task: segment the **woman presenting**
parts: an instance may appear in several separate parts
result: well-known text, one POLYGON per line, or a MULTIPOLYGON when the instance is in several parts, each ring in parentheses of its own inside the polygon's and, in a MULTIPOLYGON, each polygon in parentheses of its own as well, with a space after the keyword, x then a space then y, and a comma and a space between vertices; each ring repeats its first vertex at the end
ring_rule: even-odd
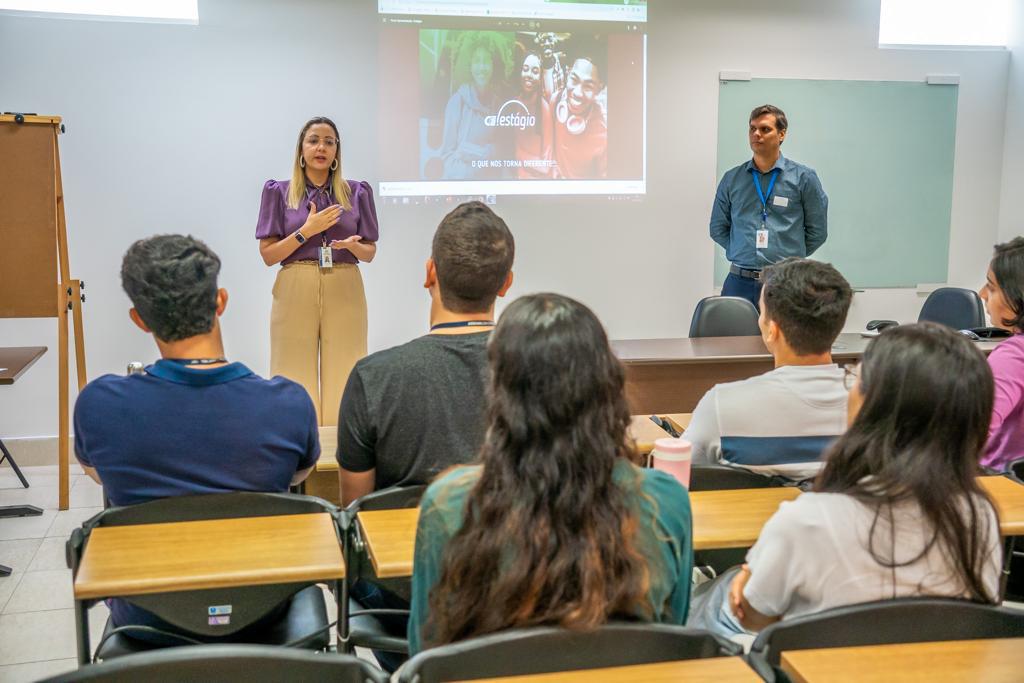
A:
POLYGON ((373 260, 379 229, 371 188, 366 182, 345 180, 342 171, 339 132, 333 121, 319 116, 307 122, 299 133, 291 181, 268 180, 264 186, 256 234, 262 259, 269 266, 281 263, 274 286, 271 319, 271 373, 295 380, 306 388, 316 407, 320 425, 336 425, 341 395, 353 365, 367 350, 367 314, 363 283, 357 264, 373 260))

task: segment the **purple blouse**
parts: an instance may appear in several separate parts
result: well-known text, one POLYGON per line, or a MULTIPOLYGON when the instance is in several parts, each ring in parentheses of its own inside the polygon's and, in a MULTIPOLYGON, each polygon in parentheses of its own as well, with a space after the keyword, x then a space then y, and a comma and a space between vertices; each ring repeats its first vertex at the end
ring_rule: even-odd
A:
POLYGON ((981 459, 983 465, 999 470, 1005 470, 1010 462, 1024 456, 1024 334, 1019 333, 1000 343, 990 354, 988 360, 994 377, 995 395, 987 448, 981 459))
MULTIPOLYGON (((320 189, 307 182, 305 198, 297 209, 287 208, 290 181, 268 180, 264 186, 255 237, 259 239, 274 237, 284 239, 302 227, 309 215, 309 202, 315 202, 318 212, 337 202, 329 190, 320 189)), ((363 243, 377 242, 378 238, 378 223, 371 186, 363 181, 347 180, 351 191, 351 210, 343 210, 337 222, 321 234, 310 238, 287 258, 282 261, 282 265, 301 260, 319 260, 319 248, 325 243, 359 234, 363 243)), ((358 263, 358 259, 348 249, 332 249, 334 263, 358 263)))

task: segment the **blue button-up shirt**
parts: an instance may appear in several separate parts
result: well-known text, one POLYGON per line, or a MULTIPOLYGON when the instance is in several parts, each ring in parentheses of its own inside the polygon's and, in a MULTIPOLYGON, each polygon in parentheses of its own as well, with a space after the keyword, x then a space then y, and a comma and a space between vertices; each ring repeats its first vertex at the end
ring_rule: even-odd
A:
POLYGON ((727 258, 733 264, 750 269, 759 269, 788 257, 807 257, 826 241, 828 199, 814 170, 780 155, 775 165, 766 173, 761 173, 751 160, 726 172, 718 186, 710 222, 710 234, 713 240, 725 249, 727 258), (767 219, 765 223, 769 233, 767 249, 756 249, 756 233, 762 225, 762 204, 751 177, 756 177, 763 193, 767 191, 773 169, 779 170, 771 195, 767 197, 767 219))

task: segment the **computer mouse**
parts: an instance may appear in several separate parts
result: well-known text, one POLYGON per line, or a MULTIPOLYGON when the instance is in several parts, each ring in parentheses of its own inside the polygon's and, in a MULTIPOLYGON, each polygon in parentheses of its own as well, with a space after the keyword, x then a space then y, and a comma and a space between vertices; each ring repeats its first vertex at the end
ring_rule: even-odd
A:
POLYGON ((982 338, 974 332, 968 329, 958 330, 960 334, 965 336, 972 341, 981 341, 982 338))

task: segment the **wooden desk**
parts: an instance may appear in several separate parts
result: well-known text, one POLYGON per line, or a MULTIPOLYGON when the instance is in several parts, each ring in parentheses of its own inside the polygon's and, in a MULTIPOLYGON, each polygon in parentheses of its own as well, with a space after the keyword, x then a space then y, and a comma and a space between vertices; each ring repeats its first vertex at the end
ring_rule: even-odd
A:
POLYGON ((996 504, 1000 517, 1000 529, 1003 536, 1017 536, 1024 535, 1024 486, 1019 483, 1004 476, 985 476, 977 478, 979 482, 992 498, 996 504))
POLYGON ((989 683, 1016 683, 1024 679, 1024 638, 1010 638, 837 648, 783 652, 781 658, 781 666, 795 683, 840 683, 856 681, 860 683, 890 683, 909 682, 948 683, 970 681, 989 683))
MULTIPOLYGON (((626 390, 631 412, 637 414, 692 412, 700 398, 715 384, 744 379, 767 372, 774 368, 774 361, 760 337, 708 337, 659 339, 614 340, 610 343, 626 369, 626 390)), ((856 333, 842 333, 832 348, 833 359, 841 365, 858 361, 871 340, 856 333)), ((998 345, 998 341, 977 343, 978 348, 987 354, 998 345)))
POLYGON ((685 681, 715 681, 719 683, 758 683, 762 680, 746 664, 740 657, 711 658, 617 667, 483 679, 476 679, 473 683, 677 683, 685 681))
POLYGON ((0 347, 0 385, 11 385, 18 379, 47 351, 47 347, 0 347))
POLYGON ((98 527, 90 533, 73 585, 78 626, 79 662, 88 663, 91 653, 85 612, 90 601, 103 598, 244 586, 342 580, 345 576, 345 567, 334 521, 328 513, 316 513, 124 526, 98 527))
POLYGON ((321 454, 315 467, 315 471, 320 472, 326 471, 331 472, 337 472, 339 468, 336 457, 337 447, 337 426, 319 426, 319 438, 321 449, 321 454))
MULTIPOLYGON (((802 492, 795 487, 695 492, 690 494, 693 517, 694 550, 748 547, 755 542, 766 520, 777 510, 780 503, 797 497, 802 492)), ((415 534, 420 510, 408 509, 360 512, 358 518, 371 561, 379 578, 407 577, 412 574, 415 534)))

